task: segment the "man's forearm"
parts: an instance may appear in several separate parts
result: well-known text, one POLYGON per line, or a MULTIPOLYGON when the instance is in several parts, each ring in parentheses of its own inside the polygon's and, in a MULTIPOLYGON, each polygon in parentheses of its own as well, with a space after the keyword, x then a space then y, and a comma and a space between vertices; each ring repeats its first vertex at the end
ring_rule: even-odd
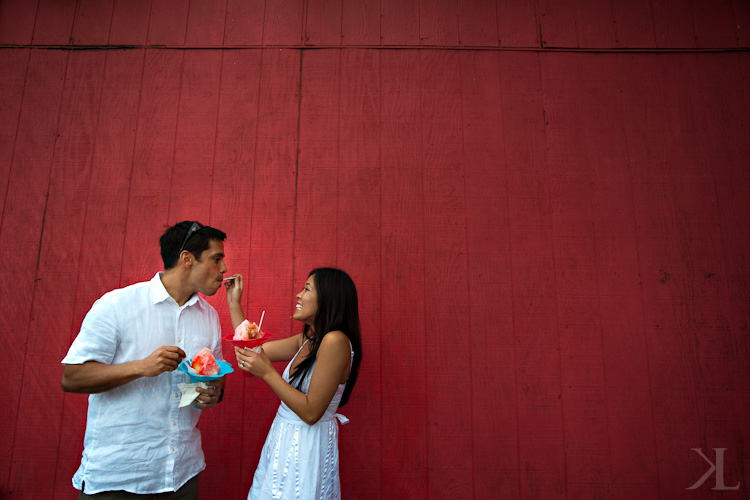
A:
POLYGON ((138 361, 134 361, 115 365, 109 365, 92 361, 86 363, 65 365, 61 383, 63 391, 74 393, 86 393, 91 394, 104 392, 126 384, 143 376, 138 361))

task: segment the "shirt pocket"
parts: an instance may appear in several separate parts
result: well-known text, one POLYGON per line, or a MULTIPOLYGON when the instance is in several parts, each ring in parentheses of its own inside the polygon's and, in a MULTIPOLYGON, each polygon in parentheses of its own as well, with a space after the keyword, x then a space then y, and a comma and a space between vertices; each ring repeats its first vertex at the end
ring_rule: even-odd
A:
POLYGON ((208 318, 201 317, 193 318, 189 321, 185 322, 182 332, 185 347, 185 351, 188 358, 191 358, 204 348, 212 349, 214 341, 214 336, 208 318))

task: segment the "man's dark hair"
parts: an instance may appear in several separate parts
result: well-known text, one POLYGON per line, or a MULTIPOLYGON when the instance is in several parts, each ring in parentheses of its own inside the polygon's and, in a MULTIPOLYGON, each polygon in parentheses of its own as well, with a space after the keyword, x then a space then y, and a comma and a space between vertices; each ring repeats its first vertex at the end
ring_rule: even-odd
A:
POLYGON ((205 226, 197 222, 191 221, 183 221, 168 228, 160 238, 161 255, 164 265, 165 270, 169 270, 176 265, 180 253, 184 250, 189 251, 199 262, 202 252, 209 248, 211 240, 225 241, 227 235, 219 230, 209 226, 205 226))

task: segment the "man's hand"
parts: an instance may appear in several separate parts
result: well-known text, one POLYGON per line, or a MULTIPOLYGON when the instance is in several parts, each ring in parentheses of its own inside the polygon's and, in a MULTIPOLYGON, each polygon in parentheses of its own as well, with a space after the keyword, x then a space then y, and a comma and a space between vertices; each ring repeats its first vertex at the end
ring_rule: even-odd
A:
POLYGON ((161 346, 154 351, 146 358, 140 361, 140 369, 143 377, 154 377, 166 372, 170 372, 175 370, 186 356, 185 352, 180 348, 176 346, 161 346))
POLYGON ((196 390, 199 394, 198 398, 193 402, 198 405, 198 407, 203 409, 215 407, 218 403, 225 381, 224 377, 206 382, 208 389, 204 389, 198 386, 196 390))
POLYGON ((174 371, 186 356, 183 350, 175 346, 161 346, 145 359, 112 365, 91 361, 80 364, 73 364, 65 365, 61 384, 64 391, 68 392, 93 394, 108 391, 142 377, 153 377, 165 372, 174 371))

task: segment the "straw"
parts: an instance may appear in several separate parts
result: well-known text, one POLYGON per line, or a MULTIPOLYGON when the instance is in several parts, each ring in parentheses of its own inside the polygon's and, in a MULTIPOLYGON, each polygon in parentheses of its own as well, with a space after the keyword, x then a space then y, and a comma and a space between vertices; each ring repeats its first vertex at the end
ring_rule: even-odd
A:
POLYGON ((261 327, 265 312, 266 311, 263 311, 261 317, 260 321, 258 325, 258 329, 259 335, 261 332, 261 327))

